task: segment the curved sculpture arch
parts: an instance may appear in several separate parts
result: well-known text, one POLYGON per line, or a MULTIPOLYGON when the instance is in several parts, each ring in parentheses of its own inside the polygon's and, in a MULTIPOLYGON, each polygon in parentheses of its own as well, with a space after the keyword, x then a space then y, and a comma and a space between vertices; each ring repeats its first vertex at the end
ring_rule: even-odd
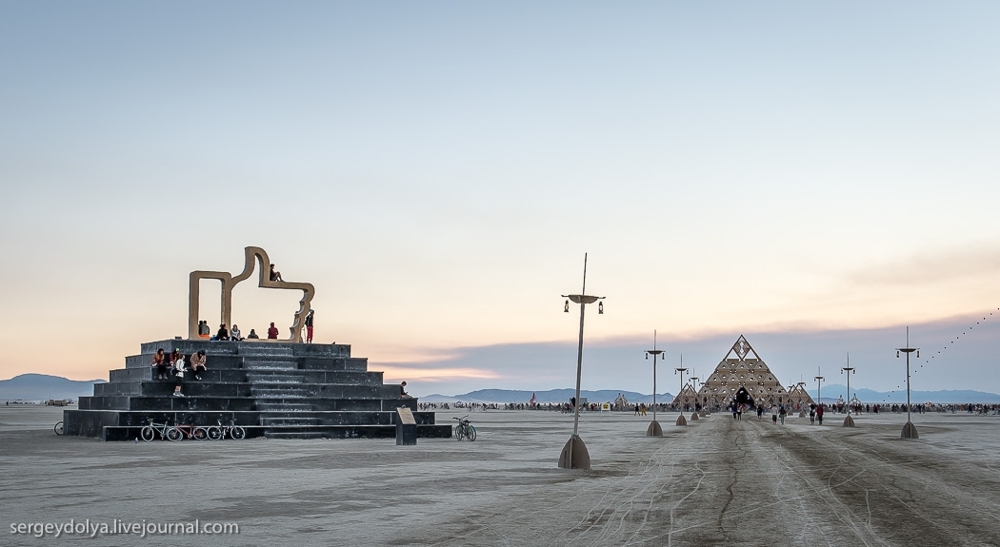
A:
POLYGON ((255 269, 255 261, 259 267, 258 288, 303 290, 303 295, 299 303, 299 309, 294 315, 289 338, 281 341, 302 342, 302 330, 305 318, 311 307, 311 301, 315 293, 314 287, 311 283, 297 282, 271 281, 269 275, 271 262, 265 250, 259 247, 249 246, 245 248, 245 269, 235 277, 230 272, 212 271, 192 271, 189 276, 189 303, 188 336, 191 340, 199 338, 198 330, 199 312, 200 280, 211 279, 219 280, 222 284, 221 297, 221 322, 228 326, 232 326, 232 291, 235 286, 251 277, 255 269))

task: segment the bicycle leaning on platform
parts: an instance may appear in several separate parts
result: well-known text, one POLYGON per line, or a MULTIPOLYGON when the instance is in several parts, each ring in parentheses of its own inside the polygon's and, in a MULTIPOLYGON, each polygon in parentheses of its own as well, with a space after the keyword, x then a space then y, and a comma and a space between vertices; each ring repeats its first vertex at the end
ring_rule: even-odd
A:
POLYGON ((158 434, 161 439, 167 439, 173 441, 179 441, 183 434, 171 425, 166 423, 161 423, 152 422, 142 427, 140 434, 141 438, 147 442, 154 440, 158 434))
POLYGON ((180 424, 174 426, 173 430, 177 431, 179 435, 177 439, 172 438, 169 440, 178 440, 185 438, 199 440, 206 440, 208 437, 208 428, 192 425, 194 424, 180 424))
POLYGON ((471 423, 467 416, 460 418, 457 417, 453 418, 459 422, 455 427, 455 435, 457 440, 461 441, 466 438, 472 441, 476 441, 476 429, 471 423))
POLYGON ((225 438, 227 434, 232 438, 238 440, 244 439, 246 435, 246 431, 243 427, 236 425, 234 420, 231 420, 230 425, 223 425, 221 420, 217 420, 218 425, 209 427, 207 431, 208 438, 212 440, 221 440, 225 438))

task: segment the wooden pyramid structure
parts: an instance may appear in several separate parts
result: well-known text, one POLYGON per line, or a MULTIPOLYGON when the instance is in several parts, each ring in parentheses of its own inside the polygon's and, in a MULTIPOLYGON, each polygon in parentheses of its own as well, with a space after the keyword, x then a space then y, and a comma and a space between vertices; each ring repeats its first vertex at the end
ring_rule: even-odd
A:
POLYGON ((672 402, 673 406, 686 410, 694 409, 696 403, 700 403, 701 399, 690 383, 685 385, 672 402))
POLYGON ((789 390, 789 400, 791 409, 796 411, 808 409, 810 405, 815 403, 805 388, 803 383, 799 383, 789 390))
POLYGON ((713 407, 727 407, 734 399, 741 403, 752 404, 762 404, 767 406, 790 403, 789 393, 743 336, 742 334, 700 389, 698 395, 703 405, 709 405, 713 407))

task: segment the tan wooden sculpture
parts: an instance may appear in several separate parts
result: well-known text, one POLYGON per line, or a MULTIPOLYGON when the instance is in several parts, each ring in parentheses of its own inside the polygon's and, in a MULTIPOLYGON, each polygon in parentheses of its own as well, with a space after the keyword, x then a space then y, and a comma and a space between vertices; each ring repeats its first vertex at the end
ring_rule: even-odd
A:
POLYGON ((199 314, 200 281, 204 279, 216 279, 222 283, 221 298, 221 322, 228 326, 232 326, 232 290, 237 284, 250 278, 254 272, 256 261, 259 266, 259 279, 258 286, 262 288, 302 290, 303 296, 299 303, 299 309, 294 315, 289 338, 281 341, 302 342, 302 330, 305 318, 310 309, 315 290, 311 283, 276 281, 270 279, 270 261, 266 251, 259 247, 249 246, 245 248, 245 266, 243 272, 234 277, 230 272, 210 271, 194 271, 189 274, 189 297, 188 338, 193 339, 199 338, 198 328, 199 314))
MULTIPOLYGON (((769 406, 781 404, 798 404, 807 405, 813 401, 804 389, 797 389, 793 393, 789 393, 743 336, 741 335, 714 371, 703 384, 697 395, 703 404, 727 407, 734 399, 745 398, 769 406)), ((677 397, 673 403, 684 403, 677 397)))

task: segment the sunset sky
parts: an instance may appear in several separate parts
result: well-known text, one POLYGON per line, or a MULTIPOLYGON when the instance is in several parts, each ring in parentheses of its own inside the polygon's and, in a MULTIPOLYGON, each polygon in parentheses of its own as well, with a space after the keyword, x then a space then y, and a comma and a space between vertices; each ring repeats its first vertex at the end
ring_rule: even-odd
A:
MULTIPOLYGON (((1000 153, 1000 4, 993 2, 627 2, 424 2, 174 2, 0 2, 0 303, 0 379, 32 371, 78 379, 105 378, 144 342, 185 334, 188 272, 201 269, 239 272, 247 245, 264 247, 287 280, 314 283, 317 341, 347 343, 390 381, 408 380, 415 395, 460 393, 486 387, 540 390, 573 386, 579 311, 564 315, 562 294, 580 291, 584 253, 589 253, 587 292, 605 297, 605 314, 587 313, 584 388, 651 391, 649 363, 641 358, 657 329, 668 367, 683 363, 708 373, 742 333, 786 384, 823 373, 834 383, 850 351, 858 387, 893 390, 905 375, 893 348, 904 345, 906 324, 923 355, 913 388, 1000 391, 1000 309, 1000 153)), ((244 332, 289 325, 299 294, 238 288, 234 319, 244 332)), ((202 296, 203 317, 217 326, 217 296, 202 296)), ((676 391, 678 378, 664 372, 660 391, 676 391)))

